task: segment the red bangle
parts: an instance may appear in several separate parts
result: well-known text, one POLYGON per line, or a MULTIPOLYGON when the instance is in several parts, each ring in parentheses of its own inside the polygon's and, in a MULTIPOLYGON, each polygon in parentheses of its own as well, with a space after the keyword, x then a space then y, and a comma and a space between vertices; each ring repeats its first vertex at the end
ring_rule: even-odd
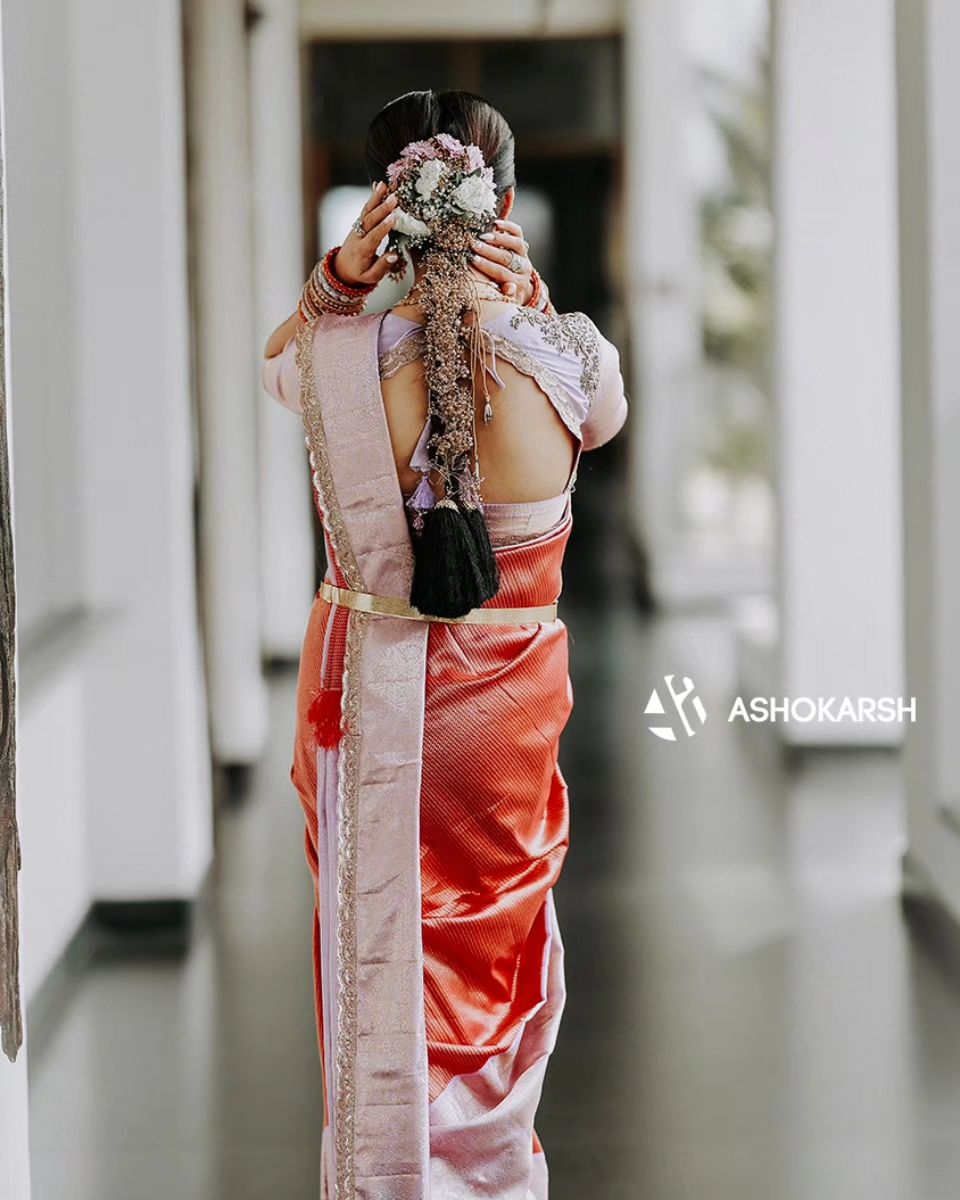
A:
POLYGON ((536 307, 539 303, 542 291, 542 284, 539 276, 536 270, 531 267, 531 279, 533 287, 533 291, 525 306, 528 307, 536 307))
POLYGON ((323 257, 321 261, 324 278, 333 290, 347 296, 354 297, 361 297, 367 295, 374 290, 374 285, 349 285, 343 282, 335 273, 334 264, 337 255, 342 247, 336 246, 329 250, 323 257))

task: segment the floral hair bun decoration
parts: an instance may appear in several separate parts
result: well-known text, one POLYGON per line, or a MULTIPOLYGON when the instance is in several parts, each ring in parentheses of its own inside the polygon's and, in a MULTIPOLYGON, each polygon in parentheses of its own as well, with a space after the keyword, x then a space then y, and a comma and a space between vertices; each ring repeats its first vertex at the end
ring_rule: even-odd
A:
POLYGON ((481 150, 475 145, 465 145, 449 134, 441 133, 429 139, 410 143, 387 169, 388 186, 397 194, 399 203, 392 232, 397 244, 418 248, 428 243, 441 228, 457 225, 474 234, 485 231, 491 224, 497 212, 497 197, 492 169, 486 165, 481 150))
POLYGON ((477 450, 475 379, 486 389, 479 293, 469 268, 475 238, 492 227, 499 205, 493 175, 477 145, 467 145, 442 132, 426 140, 409 143, 387 171, 388 185, 400 200, 390 237, 391 246, 403 252, 411 248, 419 253, 419 277, 406 302, 418 304, 424 313, 425 352, 423 358, 430 423, 427 456, 429 467, 408 503, 413 512, 414 567, 410 601, 423 614, 455 619, 495 596, 499 588, 499 572, 486 524, 481 493, 482 478, 477 450))

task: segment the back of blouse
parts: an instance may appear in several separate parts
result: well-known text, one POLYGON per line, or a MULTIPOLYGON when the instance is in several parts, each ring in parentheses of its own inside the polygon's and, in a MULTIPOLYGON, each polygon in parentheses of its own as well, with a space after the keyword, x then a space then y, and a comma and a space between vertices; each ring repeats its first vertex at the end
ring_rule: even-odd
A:
MULTIPOLYGON (((581 451, 593 449, 610 440, 624 424, 627 408, 617 350, 583 313, 547 315, 514 305, 490 304, 481 312, 485 368, 477 381, 477 443, 487 524, 494 545, 503 545, 541 534, 560 522, 566 513, 581 451)), ((391 312, 354 319, 380 322, 378 342, 382 395, 402 493, 409 497, 428 470, 425 452, 430 429, 422 365, 424 342, 422 327, 412 319, 391 312)), ((279 355, 265 361, 263 375, 266 390, 291 410, 301 412, 293 339, 279 355)))

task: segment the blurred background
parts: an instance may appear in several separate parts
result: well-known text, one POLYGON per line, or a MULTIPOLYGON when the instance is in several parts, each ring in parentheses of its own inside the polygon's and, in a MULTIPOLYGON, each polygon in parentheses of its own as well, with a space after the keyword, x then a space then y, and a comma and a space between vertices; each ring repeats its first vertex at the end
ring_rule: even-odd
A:
POLYGON ((18 603, 22 980, 29 1037, 15 1066, 0 1060, 0 1194, 7 1200, 244 1200, 317 1196, 322 1103, 312 1009, 310 890, 298 800, 289 781, 296 660, 319 570, 302 429, 259 389, 259 354, 269 332, 289 314, 316 255, 343 237, 368 187, 360 166, 366 124, 386 100, 415 87, 476 90, 504 112, 517 134, 518 216, 559 309, 586 311, 621 349, 632 412, 625 434, 582 464, 563 606, 577 703, 561 756, 571 790, 573 844, 557 897, 567 947, 568 1007, 538 1121, 556 1200, 945 1200, 960 1188, 960 713, 960 472, 960 6, 929 0, 406 0, 2 0, 7 362, 18 603), (916 724, 728 724, 734 696, 917 697, 916 724), (644 727, 648 697, 671 673, 692 678, 709 716, 695 737, 661 742, 644 727))

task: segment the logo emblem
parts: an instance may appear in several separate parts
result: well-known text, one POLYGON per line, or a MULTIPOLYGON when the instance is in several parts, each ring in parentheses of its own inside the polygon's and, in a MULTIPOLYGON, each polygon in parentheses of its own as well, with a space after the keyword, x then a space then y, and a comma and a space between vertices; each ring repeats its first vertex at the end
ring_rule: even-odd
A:
MULTIPOLYGON (((664 682, 670 703, 688 737, 693 737, 697 730, 691 723, 686 711, 686 704, 688 700, 701 726, 706 722, 706 713, 703 703, 695 693, 695 685, 689 677, 682 677, 682 690, 674 686, 675 675, 664 676, 664 682)), ((676 728, 668 721, 647 724, 647 729, 657 737, 669 741, 677 741, 676 728)), ((667 717, 667 712, 656 687, 652 692, 644 710, 645 716, 667 717)))

